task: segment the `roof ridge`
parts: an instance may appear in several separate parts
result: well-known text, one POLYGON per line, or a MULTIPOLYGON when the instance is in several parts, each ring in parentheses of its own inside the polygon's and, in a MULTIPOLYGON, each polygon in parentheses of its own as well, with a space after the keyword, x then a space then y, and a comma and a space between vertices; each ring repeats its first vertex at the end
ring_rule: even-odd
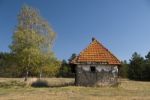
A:
POLYGON ((85 49, 82 50, 79 54, 79 55, 91 46, 90 45, 92 45, 93 42, 94 41, 97 39, 94 38, 94 40, 93 39, 92 37, 92 42, 89 43, 91 44, 87 45, 85 49))
POLYGON ((118 57, 114 56, 114 54, 101 43, 98 41, 97 41, 102 47, 110 53, 113 57, 117 58, 118 57))

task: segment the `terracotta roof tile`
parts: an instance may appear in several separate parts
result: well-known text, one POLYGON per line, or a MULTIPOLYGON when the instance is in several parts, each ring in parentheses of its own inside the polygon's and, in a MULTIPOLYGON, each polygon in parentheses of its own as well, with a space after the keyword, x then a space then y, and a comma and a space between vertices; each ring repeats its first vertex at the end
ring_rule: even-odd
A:
POLYGON ((119 65, 120 63, 120 61, 106 48, 99 42, 95 39, 93 39, 93 40, 89 45, 89 46, 82 51, 80 53, 77 57, 74 57, 76 58, 72 60, 71 63, 75 64, 79 63, 92 62, 101 63, 105 63, 119 65))

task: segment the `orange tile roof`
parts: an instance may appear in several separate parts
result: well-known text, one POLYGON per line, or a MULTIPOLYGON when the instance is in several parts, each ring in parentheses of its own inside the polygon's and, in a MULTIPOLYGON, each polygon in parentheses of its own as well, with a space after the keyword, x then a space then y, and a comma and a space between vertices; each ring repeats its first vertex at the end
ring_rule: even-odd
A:
POLYGON ((80 53, 79 55, 74 58, 71 62, 72 64, 85 63, 89 62, 93 63, 97 63, 108 64, 119 65, 120 63, 120 61, 106 48, 99 42, 95 39, 93 37, 92 41, 88 47, 86 48, 81 52, 80 53))

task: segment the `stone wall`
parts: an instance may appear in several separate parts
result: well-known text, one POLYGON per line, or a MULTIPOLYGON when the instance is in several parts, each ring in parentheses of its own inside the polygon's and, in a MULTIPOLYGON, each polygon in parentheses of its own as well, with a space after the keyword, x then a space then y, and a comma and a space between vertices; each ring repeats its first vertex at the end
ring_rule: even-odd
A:
POLYGON ((75 79, 76 77, 75 81, 76 85, 87 86, 91 86, 96 85, 100 86, 105 85, 112 85, 117 83, 117 80, 118 70, 117 66, 107 65, 77 65, 76 70, 76 75, 75 79), (91 66, 95 66, 96 69, 95 72, 91 72, 90 68, 91 66))

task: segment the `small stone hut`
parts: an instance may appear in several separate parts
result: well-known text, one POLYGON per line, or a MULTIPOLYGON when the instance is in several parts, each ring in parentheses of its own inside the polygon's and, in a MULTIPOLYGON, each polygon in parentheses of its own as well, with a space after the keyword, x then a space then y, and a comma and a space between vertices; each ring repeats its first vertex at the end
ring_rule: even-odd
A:
POLYGON ((92 38, 92 41, 87 48, 86 48, 77 56, 70 62, 72 64, 72 68, 76 69, 75 70, 75 84, 81 86, 97 86, 112 85, 116 84, 118 81, 118 68, 120 64, 120 61, 106 48, 98 41, 94 38, 92 38))

